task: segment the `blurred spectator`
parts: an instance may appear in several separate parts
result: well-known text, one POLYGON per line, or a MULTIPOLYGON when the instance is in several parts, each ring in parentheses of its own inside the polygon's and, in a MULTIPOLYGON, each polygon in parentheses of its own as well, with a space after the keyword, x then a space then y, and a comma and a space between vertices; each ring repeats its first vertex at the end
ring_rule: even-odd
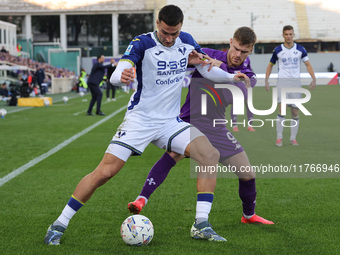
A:
POLYGON ((29 87, 32 87, 33 79, 32 72, 30 71, 29 70, 28 75, 27 82, 29 87))
POLYGON ((78 83, 78 87, 77 92, 86 92, 88 87, 87 82, 87 74, 84 68, 82 68, 81 71, 78 83))
POLYGON ((3 45, 2 48, 0 51, 0 52, 5 53, 7 53, 7 51, 3 45))
POLYGON ((6 82, 5 81, 2 85, 1 83, 0 94, 1 96, 5 97, 9 97, 9 91, 8 91, 6 82))
POLYGON ((10 95, 10 99, 8 103, 9 106, 16 106, 17 104, 17 99, 16 95, 17 97, 17 92, 15 90, 11 90, 10 95))
POLYGON ((30 97, 31 91, 32 93, 32 88, 29 87, 27 82, 25 82, 25 84, 24 82, 20 88, 20 97, 30 97))
POLYGON ((116 101, 115 96, 116 90, 116 86, 113 86, 110 82, 110 78, 112 74, 115 70, 117 65, 115 62, 114 58, 113 58, 110 60, 111 66, 108 67, 107 72, 107 79, 108 77, 106 92, 107 101, 116 101), (110 98, 110 89, 112 92, 112 98, 110 98))
POLYGON ((21 53, 22 47, 19 43, 16 48, 18 53, 18 57, 22 56, 21 55, 21 53))
POLYGON ((45 73, 43 69, 44 68, 42 68, 37 65, 36 67, 37 69, 36 74, 35 72, 36 81, 38 85, 40 90, 40 94, 43 95, 47 94, 46 93, 45 88, 46 90, 46 88, 45 84, 43 87, 42 83, 43 84, 45 80, 45 73))
POLYGON ((328 67, 328 69, 327 67, 328 72, 334 72, 334 66, 332 62, 331 62, 328 67))
POLYGON ((46 63, 42 63, 31 59, 26 59, 19 56, 14 56, 6 52, 7 53, 3 52, 0 51, 0 60, 3 61, 16 65, 26 66, 31 69, 36 69, 36 66, 39 65, 43 68, 46 73, 49 73, 54 75, 54 77, 72 78, 75 77, 75 73, 72 71, 62 68, 55 67, 51 65, 46 63))
POLYGON ((28 76, 27 75, 27 71, 23 71, 23 72, 21 76, 21 81, 23 82, 27 82, 28 76))

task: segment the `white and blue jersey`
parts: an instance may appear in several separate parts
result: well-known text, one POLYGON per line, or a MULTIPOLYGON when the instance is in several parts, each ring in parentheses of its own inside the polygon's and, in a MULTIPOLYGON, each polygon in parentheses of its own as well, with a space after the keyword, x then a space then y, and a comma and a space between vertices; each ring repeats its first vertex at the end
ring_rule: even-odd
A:
POLYGON ((127 111, 126 116, 132 115, 136 118, 146 121, 159 122, 164 122, 165 119, 173 118, 179 115, 181 98, 182 85, 187 67, 189 54, 194 50, 202 53, 200 46, 195 41, 190 34, 183 32, 182 31, 172 47, 164 47, 158 40, 156 36, 156 32, 151 32, 136 37, 132 40, 126 51, 120 61, 129 61, 132 65, 136 67, 136 73, 138 86, 134 94, 131 96, 127 111))
POLYGON ((278 60, 278 79, 290 79, 295 78, 300 79, 300 68, 301 60, 304 62, 309 60, 308 55, 307 57, 307 52, 304 47, 298 44, 294 43, 293 47, 288 49, 282 44, 275 48, 273 52, 272 58, 270 60, 270 64, 271 62, 274 66, 278 60))

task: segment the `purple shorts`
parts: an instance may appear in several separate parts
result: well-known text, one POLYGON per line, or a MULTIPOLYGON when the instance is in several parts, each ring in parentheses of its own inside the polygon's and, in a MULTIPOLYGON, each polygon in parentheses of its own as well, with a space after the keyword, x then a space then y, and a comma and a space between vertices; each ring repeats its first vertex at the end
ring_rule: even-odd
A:
MULTIPOLYGON (((197 128, 204 134, 206 135, 208 139, 211 143, 220 153, 220 160, 225 160, 223 159, 239 153, 245 150, 243 148, 240 144, 230 131, 227 129, 225 125, 219 125, 215 127, 211 125, 204 121, 200 121, 196 123, 195 121, 194 121, 190 123, 197 128)), ((186 119, 182 120, 186 121, 186 119)))

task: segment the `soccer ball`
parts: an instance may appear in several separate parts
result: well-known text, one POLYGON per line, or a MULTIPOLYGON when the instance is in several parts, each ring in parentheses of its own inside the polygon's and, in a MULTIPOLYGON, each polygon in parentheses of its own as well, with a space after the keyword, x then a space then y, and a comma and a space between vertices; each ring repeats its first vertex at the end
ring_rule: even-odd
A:
POLYGON ((44 104, 45 106, 49 106, 50 105, 50 101, 48 99, 44 99, 44 104))
POLYGON ((3 108, 1 109, 0 110, 0 116, 1 118, 5 118, 6 113, 7 115, 7 110, 3 108))
POLYGON ((64 96, 63 99, 64 103, 68 103, 66 102, 70 99, 66 96, 64 96))
POLYGON ((84 96, 84 92, 82 91, 79 92, 80 97, 83 97, 84 96))
POLYGON ((152 222, 146 217, 142 215, 134 215, 127 218, 126 218, 124 222, 122 223, 120 231, 121 235, 122 238, 125 243, 129 245, 138 246, 146 245, 150 243, 152 239, 154 234, 154 230, 152 222))

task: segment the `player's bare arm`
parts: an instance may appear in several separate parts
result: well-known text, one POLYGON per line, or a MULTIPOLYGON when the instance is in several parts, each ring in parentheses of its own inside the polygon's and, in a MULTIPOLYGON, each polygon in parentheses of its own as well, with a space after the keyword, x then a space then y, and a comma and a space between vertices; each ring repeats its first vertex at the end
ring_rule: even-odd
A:
POLYGON ((269 63, 266 71, 265 86, 265 88, 268 93, 269 90, 269 82, 268 80, 271 73, 272 72, 273 64, 269 63))
POLYGON ((308 72, 311 76, 313 80, 311 82, 309 86, 309 89, 312 90, 316 87, 316 80, 313 68, 310 62, 311 61, 305 61, 304 63, 306 66, 306 68, 308 72))

